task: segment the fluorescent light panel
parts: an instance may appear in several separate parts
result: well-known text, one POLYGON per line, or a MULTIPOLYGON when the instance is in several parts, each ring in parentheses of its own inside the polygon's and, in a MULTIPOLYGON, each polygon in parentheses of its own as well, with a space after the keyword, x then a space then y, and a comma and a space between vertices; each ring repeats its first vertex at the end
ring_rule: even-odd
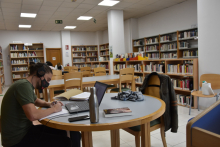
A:
POLYGON ((75 29, 77 27, 75 26, 65 26, 64 29, 75 29))
POLYGON ((76 19, 78 20, 89 20, 93 17, 89 16, 81 16, 76 19))
POLYGON ((37 14, 33 13, 21 13, 20 17, 26 17, 35 18, 37 14))
POLYGON ((19 28, 31 28, 31 25, 19 25, 19 28))
POLYGON ((103 1, 98 4, 98 5, 105 6, 113 6, 120 2, 121 1, 108 0, 103 0, 103 1))

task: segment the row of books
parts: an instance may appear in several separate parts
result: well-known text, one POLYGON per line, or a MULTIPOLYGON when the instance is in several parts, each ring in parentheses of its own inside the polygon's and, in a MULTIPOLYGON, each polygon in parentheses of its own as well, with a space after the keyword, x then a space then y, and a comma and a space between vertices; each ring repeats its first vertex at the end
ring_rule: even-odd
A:
MULTIPOLYGON (((176 94, 177 102, 179 104, 188 106, 186 105, 190 105, 190 96, 188 96, 180 94, 176 94)), ((194 106, 193 99, 192 101, 192 106, 194 106)))
POLYGON ((156 37, 154 38, 149 38, 145 40, 146 45, 147 44, 158 43, 158 38, 156 37))
POLYGON ((86 47, 86 50, 89 51, 97 51, 97 47, 86 47))
POLYGON ((165 35, 160 37, 160 42, 171 41, 172 40, 172 36, 170 35, 165 35))
POLYGON ((12 71, 24 71, 28 70, 28 67, 12 67, 12 71))
POLYGON ((126 65, 124 64, 115 64, 114 66, 114 70, 117 71, 119 71, 121 69, 126 68, 126 65))
POLYGON ((179 47, 182 48, 189 48, 189 43, 187 42, 179 42, 179 47))
POLYGON ((143 70, 141 64, 131 64, 126 66, 128 67, 126 68, 134 68, 134 71, 137 72, 143 72, 143 70))
POLYGON ((164 64, 157 64, 154 62, 150 62, 150 65, 145 64, 144 66, 143 64, 143 71, 146 72, 152 72, 165 73, 165 68, 164 64))
POLYGON ((144 52, 145 49, 143 45, 142 47, 138 47, 138 52, 144 52))
POLYGON ((90 66, 92 67, 90 68, 95 68, 99 67, 99 64, 94 64, 90 66))
POLYGON ((20 74, 16 75, 18 74, 13 74, 12 77, 15 78, 24 78, 28 77, 28 73, 22 73, 24 74, 20 74), (22 76, 21 77, 21 75, 22 75, 22 76))
POLYGON ((40 63, 42 61, 38 58, 29 58, 29 63, 32 62, 36 63, 40 63))
POLYGON ((177 79, 171 78, 171 80, 173 84, 174 88, 184 90, 193 90, 193 79, 177 79))
POLYGON ((98 61, 98 58, 87 58, 87 62, 94 61, 98 61))
POLYGON ((72 51, 86 51, 86 48, 84 47, 74 47, 73 46, 72 51))
POLYGON ((183 57, 198 57, 198 50, 186 50, 188 51, 183 51, 183 57))
POLYGON ((143 82, 144 77, 142 76, 134 76, 138 78, 135 78, 135 83, 137 83, 142 84, 143 82))
POLYGON ((109 56, 105 56, 107 57, 99 57, 99 61, 109 61, 110 60, 109 56))
POLYGON ((146 53, 146 57, 155 59, 159 59, 159 53, 146 53))
POLYGON ((91 67, 91 64, 75 64, 73 65, 79 68, 84 67, 91 67))
POLYGON ((177 52, 173 52, 171 53, 161 53, 161 58, 177 58, 177 52))
POLYGON ((109 49, 109 45, 105 46, 101 46, 100 49, 101 50, 109 49))
POLYGON ((107 64, 100 64, 100 67, 104 67, 105 69, 109 69, 109 65, 107 64))
POLYGON ((109 55, 109 51, 105 51, 107 52, 100 52, 101 57, 103 55, 109 55))
POLYGON ((198 30, 197 29, 195 30, 188 31, 180 32, 178 36, 180 40, 181 39, 190 38, 191 37, 198 36, 198 30))
POLYGON ((75 59, 74 57, 73 62, 85 62, 85 59, 84 58, 80 59, 75 59))
POLYGON ((169 64, 167 66, 167 73, 178 74, 193 74, 193 65, 187 64, 182 64, 184 65, 179 64, 175 65, 169 64))
POLYGON ((87 56, 97 56, 97 52, 90 52, 88 53, 87 51, 87 56))
POLYGON ((73 53, 73 57, 85 57, 86 55, 86 53, 73 53))
POLYGON ((159 46, 157 45, 153 45, 151 46, 146 46, 146 51, 158 51, 159 50, 159 46))
POLYGON ((163 51, 175 49, 177 49, 177 43, 171 43, 169 44, 165 44, 161 45, 161 46, 160 50, 163 51))
POLYGON ((12 58, 23 57, 27 57, 27 53, 10 53, 11 57, 12 58))
POLYGON ((137 40, 133 42, 134 44, 134 46, 144 45, 143 40, 137 40))

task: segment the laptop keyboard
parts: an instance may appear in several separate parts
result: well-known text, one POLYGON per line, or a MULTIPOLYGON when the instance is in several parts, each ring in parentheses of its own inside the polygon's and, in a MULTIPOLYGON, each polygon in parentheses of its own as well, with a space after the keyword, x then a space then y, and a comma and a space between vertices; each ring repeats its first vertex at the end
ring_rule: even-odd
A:
POLYGON ((74 102, 75 105, 79 107, 79 109, 83 111, 84 110, 89 110, 89 103, 87 102, 74 102))

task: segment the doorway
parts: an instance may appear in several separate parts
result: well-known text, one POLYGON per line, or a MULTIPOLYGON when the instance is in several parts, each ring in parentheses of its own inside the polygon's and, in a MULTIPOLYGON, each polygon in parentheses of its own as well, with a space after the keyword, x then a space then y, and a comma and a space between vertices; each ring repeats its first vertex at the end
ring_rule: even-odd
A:
POLYGON ((54 66, 58 64, 56 63, 61 63, 62 66, 62 49, 60 48, 46 48, 46 61, 50 61, 53 65, 54 66))

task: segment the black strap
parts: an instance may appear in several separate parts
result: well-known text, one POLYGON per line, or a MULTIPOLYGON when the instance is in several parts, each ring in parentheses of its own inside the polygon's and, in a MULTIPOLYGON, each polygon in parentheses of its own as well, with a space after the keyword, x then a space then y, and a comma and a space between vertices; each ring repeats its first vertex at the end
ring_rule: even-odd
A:
POLYGON ((148 85, 148 87, 160 87, 160 85, 148 85))

